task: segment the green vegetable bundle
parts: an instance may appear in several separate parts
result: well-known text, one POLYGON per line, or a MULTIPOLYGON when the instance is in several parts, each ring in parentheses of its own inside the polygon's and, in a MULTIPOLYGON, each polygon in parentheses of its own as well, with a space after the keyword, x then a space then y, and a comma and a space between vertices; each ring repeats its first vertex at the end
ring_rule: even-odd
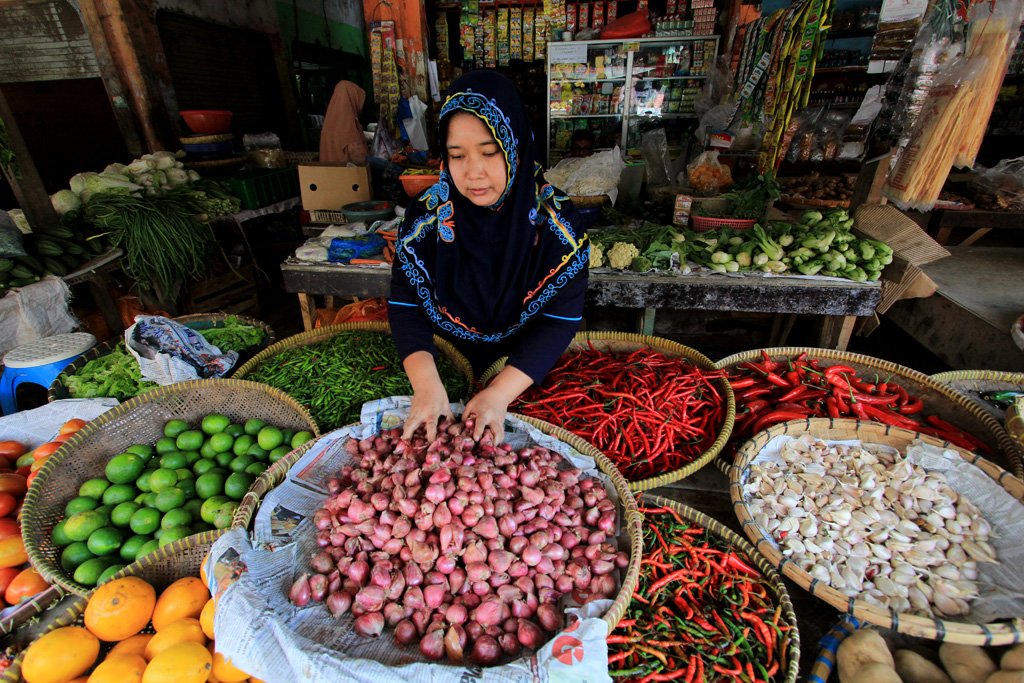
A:
MULTIPOLYGON (((267 359, 243 379, 263 383, 280 389, 308 408, 322 431, 328 431, 359 421, 362 404, 369 400, 396 395, 410 395, 412 390, 390 335, 377 332, 359 331, 343 331, 325 341, 287 349, 267 359)), ((468 395, 469 382, 449 359, 439 353, 437 360, 438 370, 450 400, 458 400, 468 395)))
POLYGON ((124 401, 146 390, 156 387, 155 383, 143 380, 137 360, 128 352, 122 340, 109 354, 91 360, 74 374, 67 376, 64 381, 72 398, 92 398, 109 397, 124 401))
POLYGON ((223 353, 229 351, 243 351, 263 344, 267 336, 264 330, 241 322, 236 316, 228 316, 221 327, 213 327, 208 329, 198 330, 209 343, 217 347, 223 353))

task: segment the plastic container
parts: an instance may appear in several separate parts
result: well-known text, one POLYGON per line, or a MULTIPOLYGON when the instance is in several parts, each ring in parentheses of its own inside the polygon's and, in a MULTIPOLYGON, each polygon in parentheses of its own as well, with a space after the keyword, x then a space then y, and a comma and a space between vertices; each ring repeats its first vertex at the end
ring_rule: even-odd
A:
POLYGON ((424 191, 431 186, 439 182, 440 178, 439 174, 435 175, 409 174, 402 174, 400 179, 407 195, 411 198, 416 198, 424 191))
POLYGON ((241 208, 248 210, 255 209, 282 201, 299 195, 299 181, 296 167, 280 169, 256 169, 245 171, 224 179, 231 193, 241 199, 241 208))
POLYGON ((189 129, 195 134, 214 134, 227 133, 230 129, 233 113, 227 110, 187 110, 179 112, 189 129))
POLYGON ((395 215, 395 206, 394 202, 383 200, 373 200, 369 201, 357 202, 344 205, 342 209, 345 219, 349 222, 355 222, 362 221, 371 222, 379 220, 387 220, 391 218, 395 215))

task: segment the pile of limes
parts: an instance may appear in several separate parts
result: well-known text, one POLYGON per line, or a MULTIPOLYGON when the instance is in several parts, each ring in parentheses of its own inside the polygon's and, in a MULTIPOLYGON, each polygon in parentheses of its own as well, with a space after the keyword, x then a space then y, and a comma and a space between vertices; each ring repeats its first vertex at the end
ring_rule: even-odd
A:
POLYGON ((52 541, 62 549, 61 565, 77 582, 91 587, 104 581, 129 563, 168 543, 206 530, 228 528, 240 501, 258 476, 270 465, 312 438, 311 432, 279 428, 253 418, 242 424, 233 423, 225 414, 209 414, 194 428, 183 420, 173 419, 164 424, 164 436, 154 444, 134 444, 108 461, 103 477, 86 480, 65 507, 65 517, 53 528, 52 541))

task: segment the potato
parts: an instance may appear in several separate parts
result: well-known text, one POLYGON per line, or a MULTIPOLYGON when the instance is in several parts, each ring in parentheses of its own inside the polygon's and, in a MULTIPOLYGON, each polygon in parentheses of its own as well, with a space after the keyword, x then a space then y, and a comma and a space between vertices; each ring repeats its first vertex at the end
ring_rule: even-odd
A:
POLYGON ((890 669, 894 669, 894 661, 886 642, 876 629, 863 628, 856 631, 841 642, 838 649, 836 658, 840 683, 849 683, 862 667, 870 663, 879 663, 884 664, 890 669))
POLYGON ((979 646, 944 643, 939 647, 939 657, 946 671, 955 683, 978 683, 997 670, 997 666, 988 655, 983 648, 979 646))
POLYGON ((1024 671, 1007 670, 1003 670, 991 674, 985 679, 985 683, 1024 683, 1024 671))
POLYGON ((849 678, 841 678, 842 683, 902 683, 901 678, 893 668, 883 663, 875 662, 871 662, 862 667, 849 678))
POLYGON ((895 669, 904 683, 951 683, 949 676, 937 665, 912 650, 901 649, 896 651, 894 655, 895 669))
POLYGON ((1015 671, 1024 670, 1024 644, 1020 644, 1006 651, 1002 656, 1000 662, 1000 668, 1004 670, 1015 671))

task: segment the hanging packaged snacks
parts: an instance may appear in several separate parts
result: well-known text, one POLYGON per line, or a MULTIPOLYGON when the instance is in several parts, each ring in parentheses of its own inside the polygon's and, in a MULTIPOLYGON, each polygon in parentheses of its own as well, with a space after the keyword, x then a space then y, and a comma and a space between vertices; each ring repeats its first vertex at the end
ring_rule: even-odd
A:
POLYGON ((534 40, 535 9, 531 7, 522 9, 522 58, 526 61, 531 61, 535 60, 534 40))
POLYGON ((574 34, 578 28, 578 3, 567 3, 565 6, 565 30, 574 34))
POLYGON ((519 60, 523 60, 523 16, 524 10, 519 7, 514 7, 509 9, 509 39, 510 59, 519 60))
POLYGON ((580 3, 578 7, 577 28, 578 31, 582 31, 588 29, 590 26, 590 13, 591 3, 580 3))
POLYGON ((545 60, 547 52, 547 43, 549 39, 549 21, 547 16, 540 13, 536 13, 534 23, 534 58, 538 60, 545 60))
POLYGON ((595 2, 593 4, 591 20, 591 27, 597 29, 602 28, 605 24, 605 2, 595 2))
POLYGON ((494 68, 497 66, 496 23, 496 12, 492 10, 482 13, 484 50, 484 66, 487 68, 494 68))
POLYGON ((510 43, 509 20, 510 10, 506 7, 501 7, 496 11, 497 62, 499 66, 508 66, 510 61, 510 43))

